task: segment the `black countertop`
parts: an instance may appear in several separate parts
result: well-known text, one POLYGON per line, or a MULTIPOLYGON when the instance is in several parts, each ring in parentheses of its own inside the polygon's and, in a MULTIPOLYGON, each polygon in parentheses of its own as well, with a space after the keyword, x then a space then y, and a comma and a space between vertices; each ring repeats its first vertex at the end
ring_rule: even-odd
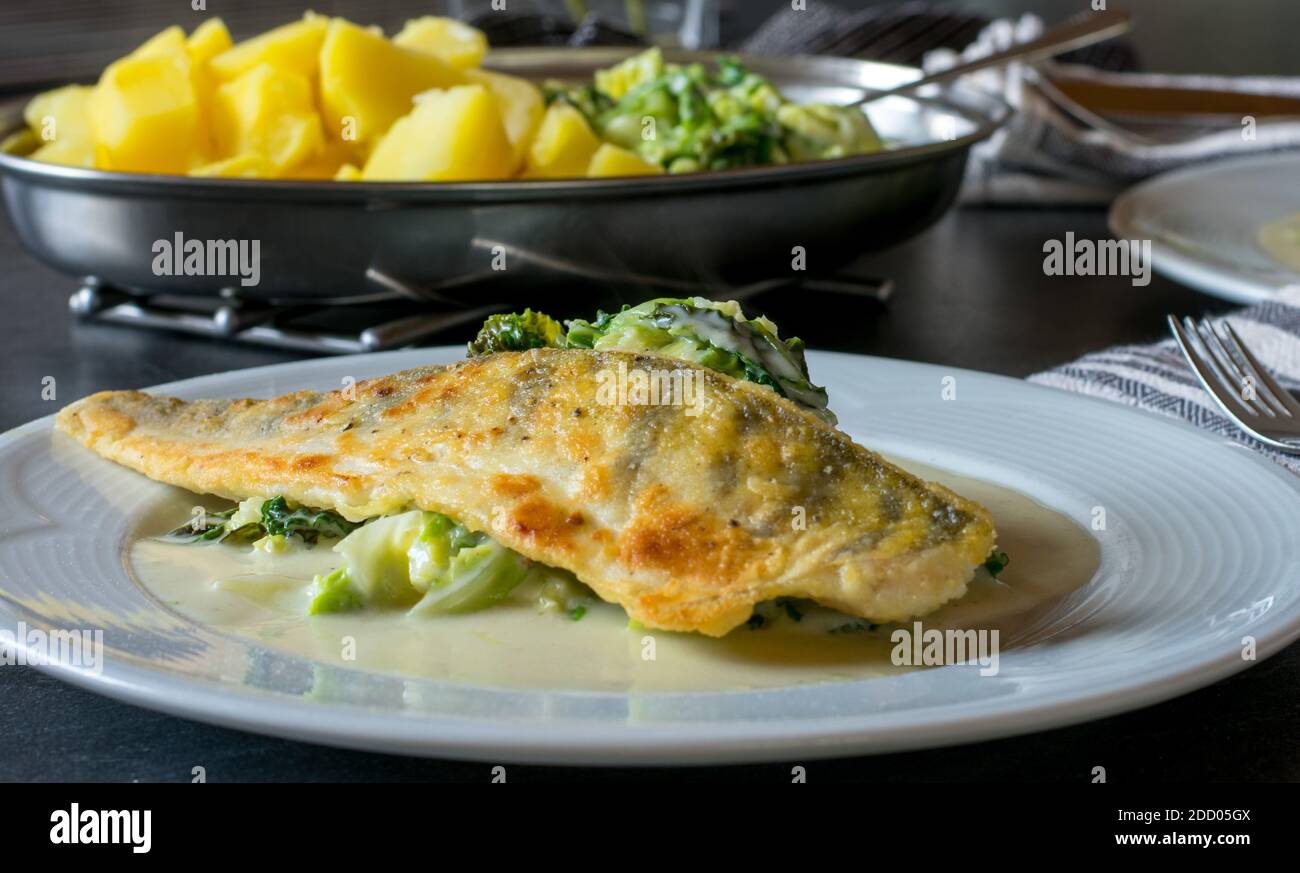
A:
MULTIPOLYGON (((1094 210, 962 209, 902 248, 864 258, 854 272, 894 279, 897 296, 885 307, 849 298, 773 293, 753 303, 814 347, 868 353, 1023 376, 1107 345, 1153 339, 1162 334, 1164 314, 1221 311, 1228 306, 1157 277, 1146 287, 1133 287, 1126 278, 1045 277, 1042 268, 1042 241, 1073 231, 1081 238, 1105 238, 1104 213, 1094 210)), ((931 780, 1090 780, 1093 766, 1105 766, 1109 781, 1186 780, 1300 780, 1300 644, 1271 659, 1206 689, 1143 710, 1070 728, 950 749, 806 763, 810 779, 931 780)), ((140 710, 63 684, 28 667, 0 668, 0 734, 16 741, 0 744, 0 780, 189 780, 192 767, 205 766, 210 781, 287 780, 488 780, 489 765, 358 753, 251 735, 140 710)), ((139 387, 202 374, 297 359, 300 355, 71 320, 65 302, 75 283, 35 262, 21 250, 6 218, 0 226, 0 329, 5 341, 0 386, 0 430, 49 414, 62 404, 97 390, 139 387), (41 400, 44 378, 56 379, 57 401, 41 400)), ((788 781, 789 765, 771 764, 746 767, 642 770, 510 767, 510 781, 639 778, 679 780, 714 777, 788 781)), ((463 342, 463 331, 437 341, 463 342)))

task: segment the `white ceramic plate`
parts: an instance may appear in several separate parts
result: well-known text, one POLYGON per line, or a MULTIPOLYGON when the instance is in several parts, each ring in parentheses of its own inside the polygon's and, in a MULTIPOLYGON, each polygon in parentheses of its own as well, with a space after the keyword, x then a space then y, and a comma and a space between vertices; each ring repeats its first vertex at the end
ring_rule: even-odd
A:
MULTIPOLYGON (((951 744, 1047 728, 1143 706, 1212 682, 1250 665, 1241 655, 1243 637, 1252 636, 1261 659, 1300 636, 1300 490, 1292 474, 1238 446, 1155 416, 1011 379, 926 365, 838 354, 812 353, 809 366, 827 387, 845 430, 871 448, 1010 486, 1086 524, 1098 506, 1106 511, 1099 570, 1090 583, 1056 603, 1032 629, 1033 644, 1003 652, 998 676, 978 676, 978 666, 945 667, 879 679, 724 693, 605 693, 469 687, 337 668, 194 625, 142 592, 122 568, 129 536, 166 490, 55 435, 48 417, 0 436, 0 628, 103 627, 106 659, 99 676, 65 666, 47 668, 68 681, 139 705, 236 728, 329 744, 412 754, 503 761, 586 763, 690 763, 811 758, 951 744), (940 399, 945 377, 955 378, 956 399, 940 399)), ((270 395, 301 388, 333 389, 345 378, 378 375, 421 363, 454 361, 461 349, 436 349, 309 361, 187 380, 158 389, 184 397, 270 395)))
POLYGON ((1262 225, 1300 212, 1300 154, 1284 153, 1215 163, 1169 172, 1140 184, 1122 194, 1113 204, 1109 216, 1111 230, 1120 237, 1152 241, 1153 268, 1159 273, 1208 294, 1239 303, 1261 302, 1288 285, 1300 284, 1300 275, 1272 258, 1259 244, 1256 237, 1262 225))

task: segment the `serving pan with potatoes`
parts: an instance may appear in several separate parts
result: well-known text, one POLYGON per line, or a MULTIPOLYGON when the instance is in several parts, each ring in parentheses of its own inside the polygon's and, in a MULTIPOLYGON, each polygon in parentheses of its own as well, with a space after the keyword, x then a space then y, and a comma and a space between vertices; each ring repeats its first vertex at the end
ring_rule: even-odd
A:
POLYGON ((895 86, 918 75, 910 68, 845 59, 740 57, 695 52, 547 48, 490 52, 482 33, 450 18, 416 17, 393 36, 343 19, 307 13, 303 18, 236 44, 219 18, 209 18, 189 33, 171 26, 105 69, 96 83, 66 85, 0 106, 0 184, 20 237, 33 254, 67 272, 133 290, 200 294, 231 293, 229 276, 156 274, 153 245, 160 239, 259 240, 261 262, 257 286, 237 288, 240 297, 275 301, 358 297, 381 281, 410 295, 475 300, 483 289, 465 277, 492 277, 498 288, 557 274, 735 285, 801 270, 831 273, 859 254, 913 234, 934 220, 953 200, 969 147, 1000 124, 1006 108, 991 98, 957 87, 935 98, 885 97, 864 110, 839 108, 866 90, 895 86))

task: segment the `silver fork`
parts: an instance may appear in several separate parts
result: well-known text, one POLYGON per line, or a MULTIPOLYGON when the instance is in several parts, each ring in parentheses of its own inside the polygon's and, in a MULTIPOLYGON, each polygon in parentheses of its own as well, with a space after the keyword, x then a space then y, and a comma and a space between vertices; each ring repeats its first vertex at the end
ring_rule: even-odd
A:
POLYGON ((1200 381, 1226 415, 1257 440, 1282 451, 1300 454, 1300 403, 1270 375, 1240 339, 1226 320, 1217 326, 1207 318, 1197 322, 1188 316, 1180 321, 1173 315, 1168 315, 1168 323, 1180 349, 1200 381))

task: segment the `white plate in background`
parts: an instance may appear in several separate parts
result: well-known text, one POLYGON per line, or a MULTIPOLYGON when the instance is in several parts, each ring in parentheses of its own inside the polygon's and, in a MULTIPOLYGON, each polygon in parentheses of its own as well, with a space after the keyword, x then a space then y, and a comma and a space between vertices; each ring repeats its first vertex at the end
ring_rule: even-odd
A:
POLYGON ((1151 241, 1154 271, 1213 296, 1248 305, 1265 300, 1287 285, 1300 285, 1300 274, 1278 261, 1259 245, 1258 234, 1262 225, 1300 213, 1300 153, 1282 153, 1196 165, 1157 176, 1124 192, 1113 202, 1109 216, 1110 229, 1119 237, 1151 241))

